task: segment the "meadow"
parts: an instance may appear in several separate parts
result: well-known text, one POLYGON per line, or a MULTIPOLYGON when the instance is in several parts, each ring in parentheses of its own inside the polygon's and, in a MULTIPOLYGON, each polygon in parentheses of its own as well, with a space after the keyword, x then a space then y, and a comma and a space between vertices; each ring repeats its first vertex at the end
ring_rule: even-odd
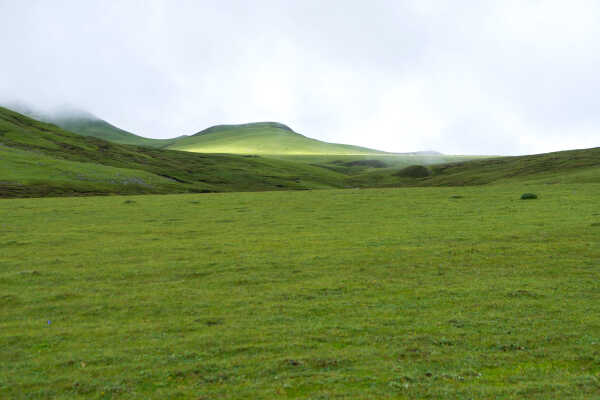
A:
POLYGON ((490 186, 330 190, 291 192, 225 193, 0 200, 0 398, 163 399, 260 399, 283 398, 321 399, 428 398, 463 399, 587 399, 600 397, 600 183, 560 184, 514 182, 490 186), (538 200, 519 200, 524 191, 538 194, 538 200))

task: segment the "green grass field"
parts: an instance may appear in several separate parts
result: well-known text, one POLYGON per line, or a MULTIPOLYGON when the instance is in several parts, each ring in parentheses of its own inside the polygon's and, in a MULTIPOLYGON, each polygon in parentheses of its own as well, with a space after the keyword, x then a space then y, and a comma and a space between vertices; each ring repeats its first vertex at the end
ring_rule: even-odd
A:
POLYGON ((599 183, 530 184, 517 181, 494 186, 418 188, 41 199, 0 200, 0 398, 163 399, 261 399, 284 398, 320 399, 429 398, 460 399, 588 399, 600 397, 600 221, 599 183), (518 200, 523 192, 537 193, 538 200, 518 200))

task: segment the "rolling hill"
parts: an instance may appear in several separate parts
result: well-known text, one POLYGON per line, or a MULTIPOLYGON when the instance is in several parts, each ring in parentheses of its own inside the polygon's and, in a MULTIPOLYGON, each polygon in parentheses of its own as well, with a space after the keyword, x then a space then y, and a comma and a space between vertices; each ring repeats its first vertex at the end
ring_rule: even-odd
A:
POLYGON ((558 183, 600 183, 600 147, 587 149, 573 150, 522 156, 488 158, 482 159, 438 164, 427 166, 410 166, 406 168, 387 168, 356 174, 347 179, 349 185, 363 187, 436 186, 470 186, 513 182, 553 184, 558 183))
MULTIPOLYGON (((0 197, 29 197, 116 194, 143 194, 314 189, 360 187, 366 188, 416 186, 468 186, 510 182, 558 183, 565 182, 600 183, 600 148, 567 151, 527 156, 491 158, 457 162, 442 156, 431 157, 420 155, 405 156, 386 163, 381 161, 389 157, 385 154, 340 155, 322 154, 301 157, 322 157, 321 162, 293 161, 293 153, 286 159, 254 155, 197 153, 115 143, 89 136, 84 136, 67 131, 54 125, 38 121, 4 108, 0 108, 0 197), (430 165, 435 159, 446 163, 430 165), (411 160, 414 165, 406 167, 411 160)), ((279 148, 284 150, 295 141, 313 147, 313 151, 326 148, 339 151, 354 147, 317 142, 297 134, 280 124, 263 123, 246 125, 241 131, 257 133, 241 136, 260 144, 258 137, 281 135, 289 140, 279 148)), ((218 127, 203 133, 198 137, 218 136, 234 128, 218 127)))
POLYGON ((5 104, 5 107, 34 119, 56 125, 64 129, 81 135, 94 137, 116 143, 159 148, 167 148, 184 151, 206 153, 248 154, 299 155, 353 155, 390 154, 385 152, 351 145, 329 143, 309 138, 295 132, 286 125, 275 122, 263 122, 234 125, 219 125, 208 128, 190 136, 185 135, 169 139, 155 139, 143 137, 121 129, 98 117, 86 111, 71 107, 63 107, 51 112, 38 109, 23 103, 5 104))
POLYGON ((343 175, 326 169, 304 164, 252 156, 209 154, 201 154, 114 143, 69 132, 54 125, 34 120, 21 114, 0 107, 0 197, 56 196, 75 195, 163 193, 208 192, 327 188, 343 187, 343 175))
POLYGON ((190 136, 184 137, 169 145, 168 148, 192 152, 242 154, 284 155, 355 155, 386 154, 386 152, 350 145, 330 143, 312 139, 295 132, 287 126, 276 122, 260 122, 240 125, 220 125, 209 128, 190 136))
POLYGON ((88 116, 80 115, 64 115, 48 119, 48 122, 52 123, 66 130, 80 134, 84 136, 91 136, 116 143, 159 148, 164 148, 176 142, 179 138, 167 139, 155 139, 139 136, 121 129, 107 122, 92 115, 88 116))
POLYGON ((158 139, 146 138, 132 133, 119 128, 98 117, 87 111, 71 107, 63 107, 51 112, 38 109, 23 103, 5 104, 6 108, 40 121, 53 124, 66 130, 85 136, 89 136, 117 143, 159 148, 163 148, 175 142, 179 138, 167 139, 158 139))

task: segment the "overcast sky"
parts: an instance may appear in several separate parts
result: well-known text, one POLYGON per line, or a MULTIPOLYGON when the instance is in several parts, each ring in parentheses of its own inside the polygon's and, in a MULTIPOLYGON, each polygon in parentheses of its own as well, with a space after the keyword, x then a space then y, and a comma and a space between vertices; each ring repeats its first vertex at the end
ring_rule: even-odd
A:
POLYGON ((115 1, 0 0, 0 101, 21 100, 43 108, 67 103, 84 109, 124 129, 147 137, 164 138, 194 133, 214 124, 277 120, 310 137, 394 151, 436 150, 450 154, 521 154, 600 146, 600 2, 595 0, 523 1, 400 0, 196 1, 171 0, 115 1))

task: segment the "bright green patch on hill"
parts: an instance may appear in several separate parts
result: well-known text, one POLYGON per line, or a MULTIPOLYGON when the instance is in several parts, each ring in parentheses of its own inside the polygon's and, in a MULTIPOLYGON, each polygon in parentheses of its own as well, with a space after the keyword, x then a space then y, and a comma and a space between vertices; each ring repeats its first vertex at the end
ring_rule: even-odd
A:
POLYGON ((237 125, 221 125, 209 128, 194 135, 178 139, 176 143, 172 144, 169 148, 180 150, 205 153, 214 153, 278 155, 286 154, 291 155, 297 154, 308 155, 324 154, 331 155, 352 155, 375 154, 385 154, 384 152, 351 145, 329 143, 309 138, 295 132, 285 125, 271 122, 237 125))
POLYGON ((397 399, 593 399, 600 393, 600 245, 599 184, 531 185, 516 182, 505 186, 185 195, 1 200, 0 212, 0 398, 149 399, 397 399), (538 194, 537 201, 519 200, 525 191, 538 194))

